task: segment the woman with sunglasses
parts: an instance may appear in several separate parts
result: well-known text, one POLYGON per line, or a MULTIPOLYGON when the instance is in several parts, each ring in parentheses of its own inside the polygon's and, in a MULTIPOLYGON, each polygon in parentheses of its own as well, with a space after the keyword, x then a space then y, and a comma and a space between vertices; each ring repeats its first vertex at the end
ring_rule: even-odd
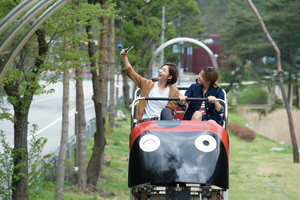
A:
POLYGON ((185 96, 181 95, 179 97, 180 101, 177 103, 182 107, 186 107, 187 104, 186 99, 188 97, 203 98, 207 98, 209 101, 191 101, 191 102, 184 116, 183 120, 187 120, 210 121, 215 122, 223 126, 223 119, 221 115, 224 111, 224 107, 223 103, 216 101, 216 98, 224 100, 224 95, 222 90, 217 82, 219 76, 218 69, 211 67, 204 67, 199 74, 199 77, 196 84, 192 84, 188 89, 185 94, 185 96))
MULTIPOLYGON (((166 63, 159 68, 158 78, 157 76, 158 82, 154 82, 145 78, 143 78, 134 71, 128 59, 126 49, 124 49, 119 53, 123 58, 126 74, 141 90, 141 97, 179 97, 179 90, 175 87, 171 85, 176 83, 178 75, 178 70, 175 64, 171 63, 166 63)), ((145 121, 156 120, 172 120, 174 117, 174 112, 177 106, 176 101, 149 101, 143 100, 139 102, 138 111, 138 124, 145 121)))

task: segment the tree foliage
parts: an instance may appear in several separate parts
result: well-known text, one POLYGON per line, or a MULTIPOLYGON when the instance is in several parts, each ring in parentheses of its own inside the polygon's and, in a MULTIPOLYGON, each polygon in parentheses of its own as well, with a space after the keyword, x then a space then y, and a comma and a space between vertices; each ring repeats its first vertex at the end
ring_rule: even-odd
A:
MULTIPOLYGON (((122 37, 117 39, 123 43, 123 48, 134 46, 134 47, 130 52, 128 56, 131 63, 135 70, 144 77, 151 78, 151 69, 148 69, 148 65, 154 51, 162 44, 161 37, 164 30, 164 42, 165 42, 176 37, 198 37, 203 32, 201 20, 200 21, 201 13, 196 2, 192 0, 174 0, 152 1, 129 0, 125 1, 118 1, 118 6, 122 7, 124 14, 122 17, 122 37), (165 29, 162 28, 162 7, 165 6, 165 29)), ((127 78, 125 74, 125 69, 122 70, 123 80, 123 91, 125 103, 125 107, 128 108, 129 104, 131 103, 129 99, 129 88, 127 78)), ((173 57, 169 56, 170 52, 170 48, 167 48, 164 52, 164 62, 168 61, 177 62, 181 59, 180 55, 173 57), (176 60, 168 60, 171 58, 176 60)), ((116 22, 116 27, 120 27, 120 23, 118 19, 116 22)), ((120 34, 120 30, 116 29, 116 35, 120 34)))
POLYGON ((226 20, 224 16, 229 10, 230 4, 233 0, 211 0, 209 1, 197 0, 199 8, 202 13, 201 21, 204 23, 204 26, 207 34, 214 34, 218 33, 221 28, 222 28, 224 23, 226 20))
POLYGON ((183 37, 198 36, 203 32, 202 25, 200 22, 200 18, 201 14, 195 1, 191 0, 186 1, 180 0, 151 1, 148 3, 144 1, 135 0, 133 1, 124 1, 123 9, 125 10, 123 29, 122 36, 124 47, 134 46, 129 55, 129 58, 133 66, 139 66, 139 69, 143 71, 146 68, 154 50, 161 45, 161 41, 160 37, 162 33, 162 7, 165 6, 165 41, 179 36, 183 37))
MULTIPOLYGON (((224 54, 231 56, 225 63, 227 68, 221 71, 227 74, 225 82, 238 82, 248 80, 259 80, 264 79, 267 77, 277 77, 276 70, 275 53, 264 34, 257 19, 246 1, 240 0, 233 0, 230 7, 230 11, 225 16, 226 22, 221 32, 223 48, 224 54)), ((262 1, 258 0, 254 2, 261 15, 270 34, 280 49, 282 54, 281 56, 283 69, 288 72, 295 73, 296 65, 295 61, 299 53, 299 48, 300 36, 297 30, 299 29, 299 23, 297 23, 297 17, 299 14, 299 10, 300 0, 284 0, 262 1)))
MULTIPOLYGON (((100 51, 91 58, 83 51, 78 51, 77 48, 83 41, 87 41, 87 36, 94 33, 85 34, 85 31, 76 31, 86 25, 88 21, 96 27, 101 27, 98 18, 101 16, 110 16, 113 11, 113 6, 109 6, 105 13, 99 4, 91 5, 84 3, 78 7, 78 0, 74 0, 68 4, 55 14, 40 27, 25 45, 20 54, 15 60, 14 65, 7 73, 0 87, 3 85, 8 95, 7 101, 14 106, 15 113, 13 119, 15 131, 14 149, 24 149, 22 156, 18 157, 14 163, 15 166, 22 166, 18 168, 14 167, 13 184, 14 189, 13 196, 14 199, 25 196, 24 200, 29 198, 28 191, 28 156, 27 145, 28 113, 33 96, 39 88, 44 92, 50 92, 54 90, 45 91, 45 87, 60 80, 59 74, 63 72, 67 65, 66 60, 71 62, 70 68, 77 69, 83 61, 87 61, 94 60, 100 51), (56 75, 49 79, 45 77, 40 78, 41 75, 50 71, 54 72, 56 75), (69 51, 62 51, 63 45, 68 45, 69 51), (18 178, 16 175, 23 172, 24 177, 18 178), (53 57, 59 58, 53 63, 53 57), (55 44, 61 44, 56 47, 51 48, 55 44), (74 19, 78 20, 74 23, 74 19)), ((18 4, 22 1, 7 1, 2 2, 1 6, 8 10, 3 10, 0 14, 4 16, 18 4)), ((8 117, 8 113, 4 113, 0 115, 8 117)), ((12 50, 14 43, 8 49, 8 51, 12 50)), ((29 25, 19 34, 21 35, 29 25)), ((80 81, 80 76, 76 78, 80 81)), ((2 111, 7 112, 7 111, 2 109, 2 111)))

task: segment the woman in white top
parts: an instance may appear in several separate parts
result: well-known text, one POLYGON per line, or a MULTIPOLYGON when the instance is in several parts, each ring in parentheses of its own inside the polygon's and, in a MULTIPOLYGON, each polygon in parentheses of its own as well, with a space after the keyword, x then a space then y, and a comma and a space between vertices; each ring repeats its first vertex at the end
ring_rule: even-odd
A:
MULTIPOLYGON (((178 75, 178 70, 175 64, 171 63, 166 63, 159 69, 158 78, 157 76, 158 82, 154 82, 145 78, 143 78, 134 71, 127 57, 128 53, 124 49, 119 53, 123 58, 126 74, 141 90, 141 97, 178 97, 179 93, 178 89, 171 84, 176 83, 178 75)), ((167 120, 172 120, 174 117, 174 112, 177 106, 177 101, 149 101, 143 100, 139 102, 138 113, 138 123, 151 120, 156 120, 160 119, 167 120)))

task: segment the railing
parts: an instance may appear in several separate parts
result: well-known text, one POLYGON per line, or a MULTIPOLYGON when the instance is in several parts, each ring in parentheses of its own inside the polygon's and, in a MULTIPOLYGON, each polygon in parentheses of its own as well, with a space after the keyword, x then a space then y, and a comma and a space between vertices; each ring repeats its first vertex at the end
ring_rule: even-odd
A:
MULTIPOLYGON (((67 147, 67 159, 72 159, 72 150, 74 146, 74 152, 76 153, 77 144, 76 141, 76 135, 72 135, 68 140, 67 147)), ((92 134, 94 134, 96 130, 96 119, 94 118, 87 123, 86 128, 86 143, 92 136, 92 134)), ((47 162, 47 163, 51 163, 53 164, 53 168, 55 172, 57 171, 59 158, 60 147, 58 147, 58 149, 54 152, 54 156, 48 159, 47 162)), ((46 173, 46 179, 49 179, 50 177, 50 168, 47 168, 46 173)), ((35 186, 35 190, 39 190, 39 188, 35 186)), ((76 157, 76 156, 77 155, 73 156, 76 157)))

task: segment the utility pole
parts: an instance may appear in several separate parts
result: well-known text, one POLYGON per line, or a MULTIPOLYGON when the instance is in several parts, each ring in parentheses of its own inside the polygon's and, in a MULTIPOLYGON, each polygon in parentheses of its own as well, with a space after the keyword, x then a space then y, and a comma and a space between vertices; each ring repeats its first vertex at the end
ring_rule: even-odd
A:
MULTIPOLYGON (((75 69, 74 75, 75 91, 75 117, 75 132, 76 140, 75 147, 77 148, 73 150, 75 150, 74 167, 78 167, 79 149, 79 143, 78 120, 78 105, 77 107, 78 97, 77 83, 76 76, 76 70, 80 70, 79 69, 75 69)), ((81 47, 80 44, 80 43, 79 42, 79 46, 75 46, 75 47, 79 52, 81 47)), ((76 36, 77 35, 78 35, 79 30, 77 28, 75 31, 76 36)), ((75 21, 76 23, 76 20, 75 21)))
POLYGON ((120 86, 119 82, 120 68, 121 70, 120 65, 120 51, 121 51, 123 46, 122 43, 122 25, 123 11, 123 7, 121 7, 121 11, 120 26, 120 31, 119 42, 117 46, 119 51, 118 61, 117 74, 117 79, 116 96, 116 101, 115 108, 116 106, 115 112, 115 116, 117 115, 117 111, 119 107, 118 101, 119 91, 119 86, 120 86))
MULTIPOLYGON (((162 31, 161 38, 161 44, 165 43, 164 42, 165 25, 165 8, 166 7, 162 6, 162 23, 161 27, 162 31)), ((160 56, 160 65, 161 67, 164 63, 164 50, 162 50, 160 56)))
POLYGON ((78 153, 79 155, 78 148, 78 140, 79 142, 78 135, 78 117, 77 102, 77 87, 76 82, 74 79, 75 83, 75 96, 76 94, 75 101, 75 128, 76 142, 75 157, 74 166, 77 167, 78 167, 78 153))

